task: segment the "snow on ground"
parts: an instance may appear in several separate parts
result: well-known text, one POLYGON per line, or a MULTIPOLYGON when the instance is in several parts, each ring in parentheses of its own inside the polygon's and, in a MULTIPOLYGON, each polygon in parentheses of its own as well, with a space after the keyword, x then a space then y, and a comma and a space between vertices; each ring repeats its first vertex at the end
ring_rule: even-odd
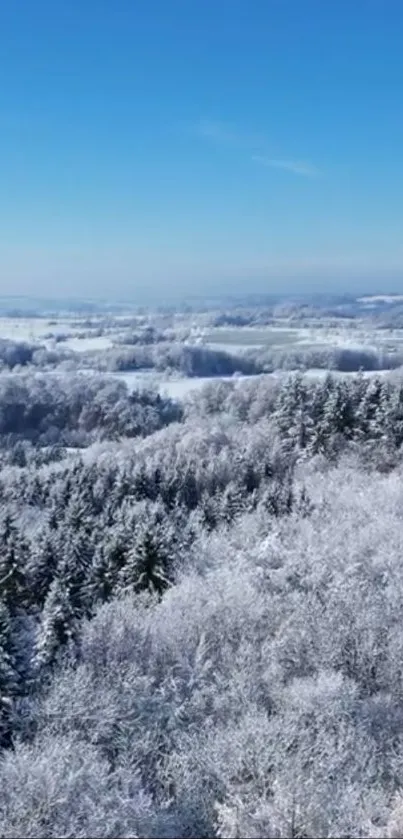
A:
POLYGON ((202 339, 198 338, 196 342, 209 348, 237 354, 243 353, 250 349, 282 350, 286 351, 322 347, 357 350, 375 350, 385 343, 385 339, 398 344, 403 341, 403 330, 392 330, 387 334, 383 331, 359 327, 353 329, 349 326, 327 327, 296 327, 292 329, 281 329, 271 326, 266 328, 242 327, 229 329, 219 328, 205 330, 202 339), (220 340, 220 333, 226 336, 226 340, 220 340), (217 340, 212 340, 213 333, 217 340))
POLYGON ((102 350, 107 349, 113 346, 113 343, 111 339, 105 336, 95 336, 85 338, 71 337, 59 344, 62 347, 77 352, 84 352, 92 350, 102 350))
MULTIPOLYGON (((84 330, 84 326, 73 325, 70 319, 59 319, 55 320, 46 318, 12 318, 4 317, 0 319, 0 339, 32 343, 51 344, 53 339, 45 336, 56 335, 65 335, 69 336, 67 341, 62 344, 66 346, 69 340, 79 342, 89 340, 92 344, 87 348, 104 348, 111 345, 110 341, 99 346, 94 346, 92 342, 101 339, 95 338, 81 339, 76 336, 84 330)), ((77 343, 77 347, 83 348, 81 343, 77 343)))
POLYGON ((259 350, 261 349, 265 349, 265 344, 251 344, 243 345, 224 343, 207 343, 198 345, 209 349, 214 350, 221 352, 225 352, 228 354, 239 354, 247 352, 248 350, 255 349, 259 350))
POLYGON ((357 298, 357 302, 366 304, 387 303, 391 304, 403 301, 403 295, 373 295, 365 296, 357 298))
MULTIPOLYGON (((56 330, 55 326, 50 326, 47 319, 37 318, 0 318, 0 338, 15 341, 25 341, 32 342, 41 340, 48 333, 56 330)), ((63 329, 59 326, 59 332, 63 329)))

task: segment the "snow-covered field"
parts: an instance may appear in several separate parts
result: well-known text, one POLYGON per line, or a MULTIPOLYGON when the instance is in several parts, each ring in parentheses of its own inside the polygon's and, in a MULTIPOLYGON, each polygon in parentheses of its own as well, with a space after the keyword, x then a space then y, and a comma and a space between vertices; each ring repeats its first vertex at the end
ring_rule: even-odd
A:
POLYGON ((94 350, 100 351, 109 348, 114 344, 110 338, 102 336, 95 336, 93 337, 80 338, 78 337, 71 337, 59 345, 75 352, 84 352, 94 350))
POLYGON ((253 349, 259 350, 264 349, 265 345, 263 344, 232 344, 207 342, 200 345, 209 349, 218 351, 222 352, 231 353, 239 355, 253 349))
POLYGON ((27 342, 41 341, 45 335, 57 330, 59 332, 67 331, 67 328, 62 321, 58 321, 57 327, 50 325, 48 319, 36 318, 0 318, 0 339, 5 339, 15 341, 29 341, 27 342))
POLYGON ((369 350, 375 350, 384 345, 385 341, 399 345, 403 342, 403 330, 376 330, 360 325, 353 328, 344 325, 323 327, 319 322, 317 326, 302 326, 286 330, 271 326, 255 328, 234 327, 226 330, 222 328, 208 329, 193 342, 209 348, 232 353, 239 354, 251 349, 260 349, 287 350, 325 347, 342 348, 354 350, 360 350, 364 347, 369 350))
POLYGON ((357 302, 366 304, 387 303, 391 304, 396 303, 403 301, 403 295, 370 295, 357 298, 357 302))
POLYGON ((66 336, 66 340, 59 342, 58 346, 77 352, 84 352, 90 350, 102 350, 112 346, 112 338, 89 334, 86 338, 78 336, 86 330, 85 323, 81 324, 77 322, 77 318, 67 319, 31 318, 14 318, 2 317, 0 321, 0 339, 21 342, 36 343, 50 347, 54 345, 56 336, 66 336))

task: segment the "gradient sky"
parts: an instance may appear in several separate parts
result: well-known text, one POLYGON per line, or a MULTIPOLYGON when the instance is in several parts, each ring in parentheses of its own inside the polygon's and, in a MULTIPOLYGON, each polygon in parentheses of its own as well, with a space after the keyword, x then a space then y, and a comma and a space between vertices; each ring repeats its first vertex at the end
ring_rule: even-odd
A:
POLYGON ((174 289, 181 292, 341 289, 403 289, 403 3, 399 0, 13 0, 0 2, 0 293, 129 296, 148 294, 165 297, 174 289))

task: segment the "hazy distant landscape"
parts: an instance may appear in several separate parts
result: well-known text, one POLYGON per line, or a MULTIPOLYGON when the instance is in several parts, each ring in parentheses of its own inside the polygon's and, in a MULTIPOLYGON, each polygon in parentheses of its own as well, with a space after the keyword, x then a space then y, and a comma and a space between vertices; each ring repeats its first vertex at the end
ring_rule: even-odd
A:
POLYGON ((205 379, 271 374, 301 370, 310 375, 323 375, 323 371, 380 373, 399 368, 403 363, 403 306, 401 296, 378 296, 346 299, 346 295, 325 300, 277 300, 266 306, 251 305, 247 298, 220 310, 211 306, 198 311, 194 306, 170 311, 141 311, 128 307, 118 314, 106 304, 90 315, 82 313, 82 304, 77 300, 75 311, 64 312, 49 305, 50 315, 34 307, 30 317, 4 307, 0 318, 0 355, 3 373, 13 370, 15 374, 31 368, 64 372, 94 372, 115 374, 131 388, 148 386, 171 395, 184 394, 203 385, 205 379))

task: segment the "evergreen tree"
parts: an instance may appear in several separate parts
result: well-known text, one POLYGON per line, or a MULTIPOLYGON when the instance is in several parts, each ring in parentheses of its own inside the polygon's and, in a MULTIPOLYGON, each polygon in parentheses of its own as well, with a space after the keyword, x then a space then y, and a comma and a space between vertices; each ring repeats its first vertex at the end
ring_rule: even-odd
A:
POLYGON ((91 613, 98 603, 105 603, 112 597, 116 589, 117 572, 111 561, 111 553, 104 550, 104 545, 99 545, 95 550, 93 561, 89 569, 86 581, 83 587, 82 596, 87 612, 91 613))
POLYGON ((71 603, 68 590, 63 580, 57 577, 52 583, 44 605, 41 622, 35 645, 34 658, 36 666, 40 669, 45 666, 51 665, 56 661, 60 648, 74 638, 77 624, 77 615, 74 610, 71 603))
POLYGON ((3 521, 0 531, 0 600, 7 605, 10 610, 14 611, 28 605, 32 596, 27 583, 25 563, 27 558, 27 548, 10 515, 7 515, 3 521))
POLYGON ((13 698, 18 694, 19 682, 18 673, 16 668, 15 653, 12 635, 12 624, 10 615, 6 606, 0 602, 0 748, 6 748, 11 744, 12 726, 12 714, 13 698))
POLYGON ((396 386, 391 389, 388 402, 388 410, 384 418, 386 427, 385 432, 387 436, 388 440, 390 440, 395 448, 399 448, 403 443, 403 388, 400 386, 396 386))
POLYGON ((285 445, 291 450, 295 448, 304 450, 308 444, 312 434, 312 420, 308 409, 309 401, 309 394, 308 385, 302 374, 298 373, 290 378, 281 388, 276 407, 276 420, 285 445))
POLYGON ((30 552, 28 567, 29 576, 35 596, 35 600, 37 605, 42 608, 51 585, 57 571, 58 557, 59 552, 56 540, 51 536, 55 531, 51 530, 45 531, 39 536, 39 540, 35 540, 30 552))
POLYGON ((237 484, 230 484, 224 491, 221 502, 222 516, 225 521, 229 523, 233 521, 233 519, 244 511, 245 507, 245 495, 241 486, 237 484))
POLYGON ((57 575, 62 579, 68 593, 70 601, 74 607, 79 610, 83 605, 85 598, 85 587, 89 570, 91 566, 94 551, 94 547, 90 539, 85 530, 74 531, 69 528, 67 530, 67 538, 63 544, 59 544, 59 557, 57 565, 57 575))
POLYGON ((170 585, 170 575, 172 571, 172 557, 168 546, 159 528, 146 525, 142 527, 135 537, 135 544, 128 554, 127 563, 119 576, 119 584, 124 589, 130 588, 138 592, 144 590, 160 594, 170 585))

